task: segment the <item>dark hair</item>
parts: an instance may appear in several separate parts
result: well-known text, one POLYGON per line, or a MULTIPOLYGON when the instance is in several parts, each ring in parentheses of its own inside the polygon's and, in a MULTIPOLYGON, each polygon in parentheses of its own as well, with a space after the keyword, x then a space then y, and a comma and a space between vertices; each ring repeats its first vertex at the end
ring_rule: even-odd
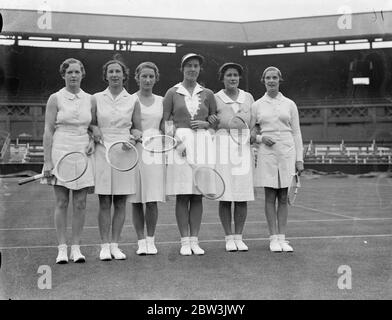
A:
POLYGON ((126 82, 128 80, 129 76, 129 70, 123 62, 119 60, 110 60, 104 64, 102 68, 103 74, 103 79, 106 83, 107 82, 107 78, 106 80, 108 66, 112 64, 116 64, 116 63, 120 65, 122 69, 124 76, 124 82, 126 82))
POLYGON ((281 71, 276 67, 272 66, 270 66, 266 68, 263 72, 261 78, 261 82, 264 83, 265 83, 264 80, 265 76, 268 71, 276 71, 278 72, 279 80, 280 82, 284 81, 282 75, 281 71))
POLYGON ((70 65, 75 63, 79 64, 82 72, 82 78, 84 78, 86 74, 84 66, 81 61, 78 60, 74 58, 69 58, 67 59, 61 63, 59 70, 61 77, 64 77, 66 71, 70 65))
POLYGON ((237 70, 240 78, 242 78, 243 71, 243 67, 239 64, 230 62, 231 63, 226 63, 222 65, 219 69, 218 73, 218 77, 219 81, 222 81, 224 77, 224 75, 229 68, 232 68, 237 70))
POLYGON ((200 69, 201 72, 202 70, 202 66, 204 62, 204 57, 199 54, 191 53, 187 53, 189 54, 184 55, 181 60, 181 65, 180 69, 181 73, 183 72, 184 64, 189 60, 195 59, 199 61, 200 69))
POLYGON ((146 61, 148 62, 143 62, 138 65, 135 70, 135 79, 138 84, 140 83, 139 78, 141 72, 143 68, 148 68, 153 70, 155 74, 156 82, 160 81, 159 80, 159 70, 157 66, 152 62, 146 61))

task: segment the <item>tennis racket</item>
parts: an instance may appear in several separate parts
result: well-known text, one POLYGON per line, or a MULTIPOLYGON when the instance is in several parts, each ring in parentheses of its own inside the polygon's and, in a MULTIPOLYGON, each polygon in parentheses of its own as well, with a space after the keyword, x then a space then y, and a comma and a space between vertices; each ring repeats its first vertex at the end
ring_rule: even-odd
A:
POLYGON ((197 190, 206 198, 212 200, 216 200, 222 197, 225 191, 225 183, 221 175, 213 168, 206 166, 199 166, 192 164, 187 161, 188 165, 192 168, 193 182, 197 190))
POLYGON ((289 205, 293 205, 294 204, 298 193, 298 189, 301 187, 300 180, 298 173, 295 173, 292 178, 291 184, 290 185, 288 189, 288 203, 289 205))
MULTIPOLYGON (((69 152, 60 157, 60 158, 56 163, 54 167, 51 172, 57 179, 63 182, 70 182, 74 181, 78 179, 86 172, 88 165, 88 160, 86 154, 82 152, 76 151, 72 151, 74 152, 69 152)), ((21 185, 40 179, 44 177, 43 173, 17 181, 19 185, 21 185)))
POLYGON ((173 149, 177 146, 177 142, 176 139, 171 136, 165 135, 163 135, 159 134, 161 135, 156 135, 145 138, 142 138, 137 141, 141 143, 141 144, 144 150, 154 153, 164 153, 173 149))
POLYGON ((128 140, 118 140, 111 143, 106 143, 100 142, 106 149, 105 158, 109 165, 114 169, 118 171, 124 172, 129 171, 136 167, 138 162, 139 158, 138 152, 135 146, 131 144, 128 140))
POLYGON ((221 175, 213 168, 208 166, 202 165, 196 165, 192 163, 188 160, 186 156, 185 150, 182 154, 182 159, 191 167, 192 171, 193 184, 194 184, 196 189, 207 199, 216 200, 223 196, 226 187, 223 179, 221 175))
POLYGON ((250 140, 250 130, 248 125, 244 119, 243 119, 239 116, 234 116, 230 119, 229 124, 229 133, 233 141, 239 145, 243 145, 248 143, 250 140))

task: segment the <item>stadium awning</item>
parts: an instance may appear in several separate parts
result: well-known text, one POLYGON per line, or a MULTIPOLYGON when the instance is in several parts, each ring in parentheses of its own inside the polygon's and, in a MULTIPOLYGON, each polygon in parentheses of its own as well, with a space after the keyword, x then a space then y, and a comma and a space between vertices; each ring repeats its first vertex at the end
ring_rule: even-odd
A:
POLYGON ((201 43, 239 45, 246 47, 263 46, 274 43, 290 43, 308 41, 313 41, 383 37, 384 39, 392 37, 392 11, 360 13, 356 13, 349 16, 337 15, 307 17, 249 22, 231 22, 149 17, 121 16, 79 13, 55 12, 50 12, 50 17, 44 12, 25 10, 9 10, 1 10, 4 25, 2 34, 7 35, 59 37, 95 39, 169 42, 182 43, 201 43))

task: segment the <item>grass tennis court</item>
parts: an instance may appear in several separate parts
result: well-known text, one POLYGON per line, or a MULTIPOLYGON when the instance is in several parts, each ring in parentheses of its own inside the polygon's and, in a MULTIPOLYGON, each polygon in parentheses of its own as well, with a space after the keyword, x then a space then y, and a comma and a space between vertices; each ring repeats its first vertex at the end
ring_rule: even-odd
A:
POLYGON ((86 220, 81 249, 87 260, 85 264, 56 265, 57 245, 53 214, 53 192, 50 187, 34 183, 23 186, 17 186, 17 178, 0 178, 0 248, 2 255, 0 295, 2 299, 230 299, 392 299, 392 178, 347 176, 342 178, 328 175, 323 176, 307 174, 303 176, 301 189, 294 207, 290 208, 287 237, 294 248, 294 253, 271 253, 268 248, 268 232, 264 214, 264 196, 261 188, 256 191, 257 200, 248 204, 248 216, 243 236, 249 248, 249 252, 226 253, 223 230, 218 217, 218 202, 204 199, 204 213, 199 239, 206 252, 204 256, 179 256, 180 238, 175 219, 173 198, 159 206, 159 216, 156 237, 158 256, 136 256, 137 240, 132 224, 129 205, 120 247, 127 256, 127 260, 103 262, 99 260, 100 239, 97 224, 98 199, 96 195, 88 195, 86 220), (37 281, 41 275, 37 269, 42 265, 50 265, 52 273, 52 289, 38 289, 37 281), (338 282, 343 273, 338 273, 339 266, 348 266, 351 270, 351 289, 339 289, 338 282))

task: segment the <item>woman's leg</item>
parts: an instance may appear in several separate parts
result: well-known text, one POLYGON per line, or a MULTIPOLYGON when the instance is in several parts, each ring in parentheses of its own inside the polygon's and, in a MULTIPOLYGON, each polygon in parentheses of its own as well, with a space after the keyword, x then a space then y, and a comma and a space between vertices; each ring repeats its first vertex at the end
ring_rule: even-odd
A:
POLYGON ((276 207, 277 189, 265 187, 265 212, 269 230, 270 236, 270 250, 273 252, 281 252, 282 250, 278 240, 277 233, 277 218, 276 207))
POLYGON ((220 201, 219 204, 219 214, 220 220, 224 229, 225 235, 225 243, 226 251, 232 252, 233 251, 237 251, 237 247, 234 241, 234 237, 232 231, 231 221, 232 221, 231 207, 232 203, 229 201, 220 201))
POLYGON ((147 247, 146 240, 144 234, 144 229, 145 221, 143 203, 133 203, 132 206, 132 218, 134 227, 137 235, 138 241, 138 248, 136 252, 139 255, 146 255, 147 253, 147 247))
POLYGON ((181 237, 189 237, 190 212, 189 208, 189 204, 191 197, 191 195, 177 195, 176 198, 176 208, 175 206, 176 219, 179 230, 181 237))
POLYGON ((287 196, 288 188, 280 188, 282 189, 278 189, 277 196, 278 200, 277 217, 277 222, 278 222, 277 226, 277 230, 279 234, 285 234, 288 216, 288 205, 287 196))
POLYGON ((141 203, 133 203, 132 206, 132 217, 133 223, 138 240, 141 240, 145 238, 144 235, 144 223, 145 225, 144 215, 143 204, 141 203))
POLYGON ((202 203, 202 195, 192 195, 190 202, 190 245, 192 252, 196 255, 202 255, 206 252, 199 246, 198 241, 198 236, 200 229, 202 217, 203 208, 202 203))
POLYGON ((239 202, 235 202, 234 205, 234 218, 235 234, 239 235, 243 233, 243 231, 247 215, 247 202, 243 201, 239 202))
POLYGON ((220 201, 219 204, 219 216, 226 236, 231 235, 232 235, 232 230, 231 223, 232 219, 231 208, 231 202, 229 201, 220 201))
POLYGON ((69 201, 69 189, 62 186, 58 186, 54 185, 55 201, 55 224, 57 237, 59 245, 63 245, 66 244, 67 217, 67 212, 69 201))
POLYGON ((158 211, 157 202, 147 202, 146 205, 146 218, 147 236, 146 240, 147 244, 147 254, 157 254, 157 249, 154 242, 155 240, 154 235, 155 233, 158 216, 158 211))
POLYGON ((264 188, 265 192, 265 213, 268 225, 270 235, 276 235, 277 233, 277 218, 276 207, 277 189, 269 188, 270 187, 266 187, 264 188))
POLYGON ((146 205, 146 216, 145 216, 147 232, 147 236, 152 237, 154 236, 156 228, 158 216, 158 209, 157 202, 147 202, 146 205))
POLYGON ((236 203, 235 201, 234 214, 234 224, 235 228, 234 241, 239 251, 248 251, 248 249, 247 245, 243 242, 242 237, 242 235, 247 215, 247 202, 245 201, 237 201, 236 203))
POLYGON ((127 196, 125 195, 114 195, 113 198, 114 207, 114 211, 112 223, 112 242, 114 243, 118 243, 120 239, 120 237, 125 220, 126 208, 126 202, 127 196))
POLYGON ((73 207, 72 230, 72 245, 80 245, 80 240, 84 225, 85 219, 86 206, 87 188, 79 190, 73 190, 73 207))
POLYGON ((278 190, 278 208, 277 212, 278 218, 278 240, 281 247, 284 252, 293 252, 293 248, 288 243, 285 238, 286 229, 288 216, 288 202, 287 200, 288 188, 283 188, 278 190))
POLYGON ((122 230, 125 221, 126 207, 126 203, 127 195, 113 195, 114 212, 112 222, 112 240, 110 244, 110 251, 112 256, 117 260, 122 260, 126 259, 126 255, 118 248, 118 244, 122 230))
POLYGON ((110 195, 98 195, 99 197, 99 207, 98 220, 101 239, 102 244, 106 244, 110 243, 110 239, 109 238, 110 234, 111 220, 111 210, 112 196, 110 195))
POLYGON ((197 237, 199 233, 201 224, 203 207, 202 204, 202 196, 200 195, 193 195, 191 196, 189 212, 190 216, 189 222, 190 228, 190 236, 197 237))
POLYGON ((190 218, 190 214, 189 203, 192 195, 176 195, 176 205, 175 210, 177 223, 181 237, 181 244, 180 255, 191 255, 192 253, 190 246, 189 230, 190 218))

